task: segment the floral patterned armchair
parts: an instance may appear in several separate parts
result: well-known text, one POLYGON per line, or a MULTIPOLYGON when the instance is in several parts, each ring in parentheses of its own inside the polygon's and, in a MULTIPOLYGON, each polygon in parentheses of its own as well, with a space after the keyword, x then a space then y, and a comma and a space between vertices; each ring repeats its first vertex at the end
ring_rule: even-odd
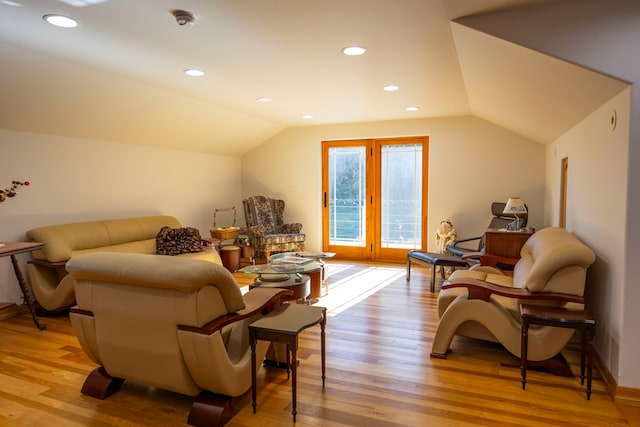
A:
POLYGON ((305 234, 301 234, 302 224, 298 223, 284 224, 283 217, 285 206, 284 200, 274 199, 263 196, 253 196, 243 200, 243 205, 249 241, 256 251, 256 257, 268 259, 270 254, 274 253, 304 250, 305 234))

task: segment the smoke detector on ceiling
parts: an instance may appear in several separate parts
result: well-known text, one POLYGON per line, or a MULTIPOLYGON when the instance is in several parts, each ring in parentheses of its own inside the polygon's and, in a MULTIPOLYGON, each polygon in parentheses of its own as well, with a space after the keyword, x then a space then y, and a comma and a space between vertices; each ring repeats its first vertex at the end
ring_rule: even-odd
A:
POLYGON ((175 17, 176 21, 179 26, 192 25, 196 22, 196 16, 190 12, 182 10, 172 10, 171 13, 175 17))

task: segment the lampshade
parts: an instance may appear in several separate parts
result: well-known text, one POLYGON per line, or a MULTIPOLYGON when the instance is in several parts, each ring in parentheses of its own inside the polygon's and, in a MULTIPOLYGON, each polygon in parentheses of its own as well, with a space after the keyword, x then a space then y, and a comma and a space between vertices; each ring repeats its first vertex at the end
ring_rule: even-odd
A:
POLYGON ((503 211, 504 214, 510 214, 515 215, 527 213, 527 209, 521 197, 512 197, 509 198, 503 211))

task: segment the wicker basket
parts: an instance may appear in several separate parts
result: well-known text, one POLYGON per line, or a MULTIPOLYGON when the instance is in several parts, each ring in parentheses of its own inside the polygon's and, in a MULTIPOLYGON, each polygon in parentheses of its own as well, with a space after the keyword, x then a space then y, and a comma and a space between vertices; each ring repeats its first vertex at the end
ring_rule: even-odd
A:
POLYGON ((236 210, 235 206, 233 207, 215 209, 213 219, 213 225, 210 231, 212 238, 216 238, 221 240, 234 239, 239 235, 240 229, 236 225, 236 210), (217 213, 220 212, 230 211, 233 210, 233 222, 231 226, 225 227, 217 227, 217 213))

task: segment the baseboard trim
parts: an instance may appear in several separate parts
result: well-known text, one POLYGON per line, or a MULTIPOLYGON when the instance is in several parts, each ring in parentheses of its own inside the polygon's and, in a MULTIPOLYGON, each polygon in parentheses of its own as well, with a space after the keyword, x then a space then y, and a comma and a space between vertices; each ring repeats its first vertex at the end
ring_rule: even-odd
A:
POLYGON ((0 302, 0 321, 9 319, 15 317, 20 316, 21 312, 20 308, 14 303, 4 302, 0 302))
POLYGON ((623 387, 618 386, 617 382, 611 373, 601 359, 599 355, 595 354, 594 361, 596 367, 601 373, 608 393, 614 402, 618 404, 631 406, 640 407, 640 389, 637 388, 623 387))
POLYGON ((615 402, 622 405, 634 406, 635 407, 640 407, 640 389, 635 388, 623 387, 617 387, 616 393, 614 399, 615 402))

